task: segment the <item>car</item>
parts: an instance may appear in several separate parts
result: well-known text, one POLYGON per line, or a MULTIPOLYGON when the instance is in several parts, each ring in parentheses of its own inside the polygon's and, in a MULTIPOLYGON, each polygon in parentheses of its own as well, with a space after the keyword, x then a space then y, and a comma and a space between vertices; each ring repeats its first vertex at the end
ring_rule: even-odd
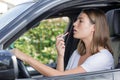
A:
MULTIPOLYGON (((34 1, 21 4, 17 6, 16 6, 6 13, 1 16, 0 17, 0 79, 3 80, 51 80, 120 80, 120 26, 120 0, 34 0, 34 1), (72 53, 76 48, 79 40, 73 38, 73 31, 72 33, 73 28, 73 24, 80 12, 80 11, 85 8, 98 8, 104 11, 106 15, 110 31, 110 35, 111 43, 114 53, 115 67, 114 69, 108 70, 99 71, 75 74, 70 75, 60 76, 47 77, 39 73, 34 69, 30 66, 26 66, 23 62, 17 59, 16 58, 11 52, 10 46, 19 38, 24 34, 30 30, 36 28, 39 24, 40 26, 41 22, 47 19, 60 18, 65 18, 66 21, 68 21, 64 31, 69 33, 69 35, 65 37, 65 46, 66 44, 65 58, 64 62, 66 67, 67 64, 70 57, 72 53), (67 20, 66 19, 67 16, 67 20)), ((56 67, 56 63, 51 63, 47 65, 54 68, 56 67)))

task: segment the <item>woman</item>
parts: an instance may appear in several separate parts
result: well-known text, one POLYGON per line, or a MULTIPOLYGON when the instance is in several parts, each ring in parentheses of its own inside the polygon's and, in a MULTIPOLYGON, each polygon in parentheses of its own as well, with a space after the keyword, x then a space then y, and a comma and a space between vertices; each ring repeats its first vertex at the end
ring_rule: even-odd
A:
POLYGON ((66 70, 64 70, 64 57, 65 47, 64 42, 63 35, 58 36, 56 39, 56 48, 58 53, 57 64, 57 69, 53 69, 41 63, 29 56, 28 56, 17 49, 12 50, 17 57, 18 58, 28 63, 29 64, 38 71, 42 74, 46 76, 55 76, 72 74, 88 72, 93 71, 104 70, 113 68, 114 62, 112 54, 113 53, 111 48, 109 44, 110 40, 109 39, 109 33, 107 24, 106 19, 106 18, 103 12, 97 9, 84 9, 84 11, 83 9, 75 22, 74 22, 73 26, 74 26, 73 30, 73 34, 74 38, 80 39, 77 49, 74 51, 68 63, 66 70))

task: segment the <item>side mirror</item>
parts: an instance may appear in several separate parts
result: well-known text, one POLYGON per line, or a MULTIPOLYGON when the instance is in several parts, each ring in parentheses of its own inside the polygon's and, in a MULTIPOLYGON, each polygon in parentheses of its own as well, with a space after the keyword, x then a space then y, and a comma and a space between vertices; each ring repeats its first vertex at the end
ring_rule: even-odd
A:
POLYGON ((17 78, 18 74, 18 69, 17 60, 15 56, 9 51, 5 50, 0 50, 0 80, 15 80, 13 79, 17 78))

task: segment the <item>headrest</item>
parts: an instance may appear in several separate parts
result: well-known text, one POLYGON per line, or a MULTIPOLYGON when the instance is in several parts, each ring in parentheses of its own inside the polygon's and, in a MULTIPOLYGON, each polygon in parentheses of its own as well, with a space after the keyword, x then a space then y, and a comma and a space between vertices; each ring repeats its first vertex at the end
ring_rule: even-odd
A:
POLYGON ((118 35, 120 35, 120 9, 113 9, 115 10, 111 10, 106 13, 106 15, 109 27, 110 33, 111 38, 112 37, 118 35))

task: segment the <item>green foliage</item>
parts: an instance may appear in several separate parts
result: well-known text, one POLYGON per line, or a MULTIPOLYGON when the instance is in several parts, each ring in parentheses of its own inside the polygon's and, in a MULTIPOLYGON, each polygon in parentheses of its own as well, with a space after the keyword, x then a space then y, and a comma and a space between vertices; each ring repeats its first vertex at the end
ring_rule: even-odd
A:
POLYGON ((58 34, 63 34, 64 30, 67 25, 66 21, 60 18, 58 19, 50 19, 42 21, 39 26, 35 28, 30 30, 22 36, 16 41, 15 40, 14 47, 15 47, 19 49, 25 53, 32 56, 33 57, 38 60, 42 62, 43 63, 47 64, 48 63, 55 62, 57 54, 55 47, 56 36, 60 35, 58 34))

